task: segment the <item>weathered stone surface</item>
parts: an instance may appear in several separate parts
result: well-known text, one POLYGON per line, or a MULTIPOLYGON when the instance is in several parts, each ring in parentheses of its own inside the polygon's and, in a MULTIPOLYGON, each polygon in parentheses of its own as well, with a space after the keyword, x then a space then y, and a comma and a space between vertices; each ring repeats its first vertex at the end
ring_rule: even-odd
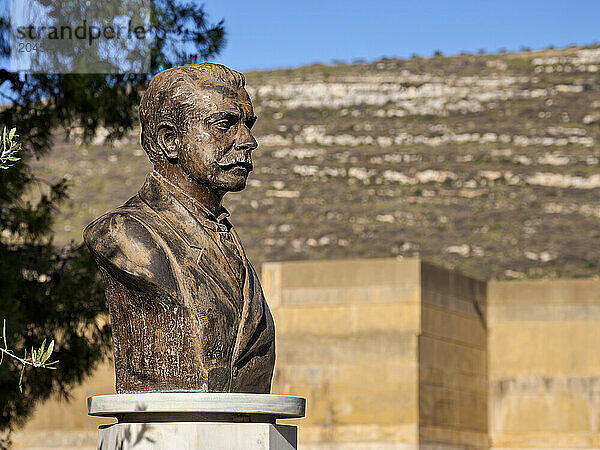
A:
POLYGON ((141 100, 142 145, 154 167, 139 192, 122 206, 98 218, 86 228, 83 237, 102 273, 112 323, 117 392, 172 391, 233 392, 269 393, 274 363, 274 325, 257 276, 221 203, 226 192, 243 190, 252 167, 251 153, 258 146, 250 130, 256 120, 242 74, 216 64, 197 64, 170 69, 155 75, 141 100))
POLYGON ((315 261, 265 264, 262 269, 266 295, 273 300, 273 313, 278 325, 277 339, 279 351, 273 391, 282 393, 291 388, 307 398, 309 411, 306 418, 296 422, 302 424, 301 442, 309 444, 308 448, 390 448, 487 448, 487 375, 486 290, 484 282, 413 259, 376 259, 372 260, 315 261))
POLYGON ((422 446, 453 448, 487 449, 488 441, 487 333, 486 326, 486 283, 460 273, 440 268, 427 263, 421 263, 421 323, 419 341, 419 414, 420 442, 422 446))
POLYGON ((574 280, 548 280, 501 282, 490 282, 488 287, 490 372, 489 383, 490 415, 490 436, 492 448, 600 448, 600 362, 597 345, 600 340, 600 281, 588 279, 574 280))

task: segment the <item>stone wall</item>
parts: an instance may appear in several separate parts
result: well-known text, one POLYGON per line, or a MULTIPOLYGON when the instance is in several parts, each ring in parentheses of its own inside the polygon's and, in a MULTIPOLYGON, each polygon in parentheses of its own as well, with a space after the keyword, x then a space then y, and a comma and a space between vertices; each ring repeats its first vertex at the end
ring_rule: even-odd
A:
POLYGON ((273 392, 301 395, 307 398, 307 417, 299 422, 301 448, 418 448, 418 369, 417 352, 420 306, 420 262, 415 260, 400 260, 376 259, 314 262, 292 262, 264 264, 262 277, 265 294, 271 305, 276 324, 277 356, 273 392))
POLYGON ((486 283, 453 271, 446 270, 423 262, 421 269, 421 331, 419 337, 419 420, 421 448, 451 449, 488 449, 487 337, 486 326, 486 283))
POLYGON ((600 448, 600 280, 581 280, 489 282, 488 294, 489 308, 490 435, 492 448, 600 448))
POLYGON ((274 392, 293 393, 308 397, 308 417, 301 421, 301 442, 305 448, 415 448, 487 448, 487 339, 485 327, 486 283, 413 259, 374 259, 337 261, 272 263, 264 266, 262 279, 275 316, 277 331, 277 358, 274 392))

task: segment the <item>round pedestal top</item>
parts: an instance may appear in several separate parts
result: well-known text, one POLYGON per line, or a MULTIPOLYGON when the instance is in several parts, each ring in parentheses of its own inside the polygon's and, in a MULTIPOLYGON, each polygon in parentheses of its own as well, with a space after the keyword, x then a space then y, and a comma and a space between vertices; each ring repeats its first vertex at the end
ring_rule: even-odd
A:
POLYGON ((88 398, 88 414, 94 416, 118 417, 120 421, 130 416, 168 416, 176 419, 178 415, 183 416, 222 416, 226 415, 237 416, 267 416, 273 419, 296 418, 305 417, 305 399, 301 397, 284 395, 233 393, 175 392, 152 392, 148 393, 114 394, 93 396, 88 398))

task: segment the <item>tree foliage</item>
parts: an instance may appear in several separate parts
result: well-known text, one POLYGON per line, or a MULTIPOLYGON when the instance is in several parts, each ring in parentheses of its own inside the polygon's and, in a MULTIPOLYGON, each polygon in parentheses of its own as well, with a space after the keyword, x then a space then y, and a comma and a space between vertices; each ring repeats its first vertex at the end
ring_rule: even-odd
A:
MULTIPOLYGON (((53 219, 60 204, 67 196, 67 184, 65 180, 50 184, 36 178, 28 166, 30 160, 50 150, 57 130, 63 129, 68 137, 76 128, 85 141, 93 138, 99 128, 107 129, 109 141, 120 138, 137 124, 137 109, 142 91, 150 78, 151 74, 47 74, 13 73, 0 68, 0 102, 7 105, 0 108, 0 126, 17 127, 23 148, 19 160, 11 161, 12 167, 0 171, 0 319, 7 319, 7 340, 15 351, 36 346, 46 338, 55 339, 53 358, 60 360, 56 371, 25 370, 23 381, 23 395, 17 390, 20 372, 11 360, 0 366, 0 431, 6 431, 22 425, 38 401, 48 398, 53 392, 67 398, 71 388, 82 381, 107 354, 110 341, 110 332, 102 288, 95 266, 86 249, 79 243, 61 249, 53 243, 53 219)), ((210 23, 202 6, 175 0, 154 0, 151 20, 154 36, 151 54, 152 73, 176 65, 200 61, 218 53, 224 43, 224 21, 210 23)), ((9 34, 10 20, 6 13, 0 17, 0 56, 5 62, 10 51, 9 34)), ((59 3, 39 0, 50 8, 59 3)))
POLYGON ((55 336, 56 355, 61 361, 60 371, 22 371, 19 361, 7 360, 0 368, 0 430, 5 431, 23 424, 36 402, 56 392, 66 397, 71 387, 82 380, 104 356, 109 343, 110 329, 102 319, 105 309, 101 287, 90 258, 81 245, 60 249, 52 244, 52 220, 56 207, 66 196, 66 185, 64 181, 48 186, 35 178, 26 164, 32 154, 20 153, 18 159, 11 161, 12 166, 0 171, 0 312, 8 322, 4 338, 22 355, 26 349, 38 346, 47 336, 55 336), (22 373, 23 395, 17 388, 22 373), (33 196, 35 187, 40 188, 37 196, 33 196))

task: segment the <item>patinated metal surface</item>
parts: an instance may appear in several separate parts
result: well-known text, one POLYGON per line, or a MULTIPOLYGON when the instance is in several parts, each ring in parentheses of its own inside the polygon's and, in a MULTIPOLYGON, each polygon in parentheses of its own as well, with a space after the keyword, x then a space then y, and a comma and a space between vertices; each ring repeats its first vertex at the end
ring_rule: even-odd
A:
POLYGON ((84 230, 84 239, 100 269, 104 283, 112 323, 117 392, 178 391, 269 393, 275 357, 273 321, 257 276, 221 203, 226 192, 243 190, 252 167, 251 153, 258 145, 250 131, 256 119, 241 74, 218 64, 199 64, 173 68, 158 74, 152 79, 141 101, 142 145, 154 166, 139 192, 122 206, 96 219, 84 230))

